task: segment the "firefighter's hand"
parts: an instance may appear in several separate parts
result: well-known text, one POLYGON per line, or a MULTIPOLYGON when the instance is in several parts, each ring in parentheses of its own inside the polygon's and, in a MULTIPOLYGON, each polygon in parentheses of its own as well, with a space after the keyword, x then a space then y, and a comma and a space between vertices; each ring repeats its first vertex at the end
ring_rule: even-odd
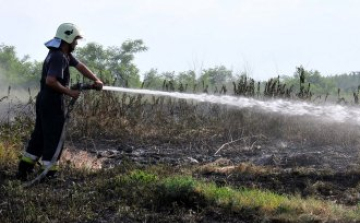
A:
POLYGON ((77 99, 80 95, 82 93, 78 90, 70 90, 69 92, 69 96, 73 98, 73 99, 77 99))
POLYGON ((98 91, 102 90, 103 85, 104 85, 102 81, 100 79, 96 79, 98 80, 94 81, 94 86, 95 90, 99 90, 98 91))

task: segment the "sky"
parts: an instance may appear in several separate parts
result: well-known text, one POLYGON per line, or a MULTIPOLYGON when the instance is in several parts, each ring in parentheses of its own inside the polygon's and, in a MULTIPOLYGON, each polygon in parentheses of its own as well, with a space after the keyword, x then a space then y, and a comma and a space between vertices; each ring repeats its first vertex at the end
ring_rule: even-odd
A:
POLYGON ((84 31, 86 39, 79 46, 95 41, 105 47, 119 46, 128 39, 142 39, 149 50, 135 55, 134 62, 142 74, 154 68, 160 72, 176 72, 194 70, 199 74, 201 70, 223 65, 237 74, 245 72, 256 80, 263 80, 280 75, 292 75, 300 64, 307 70, 317 70, 323 75, 332 75, 360 71, 360 1, 356 0, 130 0, 64 0, 60 1, 42 0, 31 1, 25 0, 0 0, 0 44, 15 46, 19 58, 29 54, 31 60, 43 61, 48 51, 43 44, 54 36, 57 28, 61 23, 68 22, 75 23, 84 31))

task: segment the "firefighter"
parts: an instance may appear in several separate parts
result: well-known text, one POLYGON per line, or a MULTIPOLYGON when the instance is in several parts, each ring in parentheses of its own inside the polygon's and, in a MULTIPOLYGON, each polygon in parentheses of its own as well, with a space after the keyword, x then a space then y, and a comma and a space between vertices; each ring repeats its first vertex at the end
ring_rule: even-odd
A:
MULTIPOLYGON (((35 126, 25 151, 19 163, 18 170, 16 177, 21 180, 26 181, 29 173, 33 171, 34 166, 40 158, 43 170, 48 166, 55 153, 59 143, 62 130, 65 122, 64 95, 70 96, 75 99, 79 97, 81 91, 77 90, 73 90, 69 88, 70 76, 69 66, 75 67, 82 75, 91 80, 94 81, 94 85, 101 88, 103 83, 86 65, 76 59, 72 54, 75 49, 79 39, 83 38, 81 30, 75 25, 71 23, 63 23, 58 28, 55 37, 44 44, 49 50, 43 64, 42 72, 40 82, 40 90, 37 96, 36 103, 36 117, 35 126)), ((47 175, 48 178, 57 177, 58 166, 58 162, 52 166, 47 175)), ((61 159, 59 154, 57 160, 61 159)))

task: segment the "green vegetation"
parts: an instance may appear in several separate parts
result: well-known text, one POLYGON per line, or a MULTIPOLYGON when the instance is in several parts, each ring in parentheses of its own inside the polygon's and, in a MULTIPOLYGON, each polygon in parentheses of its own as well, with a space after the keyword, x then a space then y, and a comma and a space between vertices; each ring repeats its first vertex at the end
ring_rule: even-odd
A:
MULTIPOLYGON (((134 58, 134 54, 139 52, 146 51, 147 49, 142 40, 128 40, 121 45, 121 47, 109 47, 105 50, 103 46, 94 43, 90 43, 83 47, 76 50, 75 55, 79 60, 83 62, 92 70, 103 80, 108 84, 115 85, 139 87, 141 83, 140 80, 139 71, 133 62, 134 58)), ((82 82, 82 80, 76 80, 77 75, 73 75, 74 81, 78 81, 82 82)))
POLYGON ((37 84, 39 75, 41 74, 41 64, 37 62, 31 62, 29 56, 25 56, 21 59, 17 58, 15 47, 11 46, 7 46, 1 43, 0 48, 0 76, 1 86, 8 87, 3 85, 6 83, 13 85, 28 86, 34 86, 37 84))

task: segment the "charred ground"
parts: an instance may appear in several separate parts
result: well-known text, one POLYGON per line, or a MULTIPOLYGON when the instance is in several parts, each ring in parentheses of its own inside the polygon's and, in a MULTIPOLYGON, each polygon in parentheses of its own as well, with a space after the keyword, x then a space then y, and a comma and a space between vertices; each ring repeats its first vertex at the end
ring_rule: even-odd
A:
MULTIPOLYGON (((45 220, 47 212, 41 211, 44 206, 34 201, 47 195, 43 190, 57 193, 44 203, 60 202, 59 207, 69 211, 73 215, 60 211, 63 218, 71 221, 102 222, 255 222, 338 222, 334 216, 327 217, 326 212, 319 214, 300 213, 285 216, 279 215, 278 210, 271 214, 265 214, 261 207, 235 208, 234 204, 219 205, 215 202, 210 202, 200 193, 186 190, 177 195, 167 194, 167 182, 154 186, 150 186, 154 175, 164 178, 174 174, 185 174, 193 179, 216 184, 219 188, 252 189, 267 191, 286 196, 293 196, 303 200, 308 198, 341 205, 350 210, 355 210, 360 199, 359 133, 358 126, 351 123, 326 122, 318 118, 281 116, 249 109, 238 110, 230 107, 174 99, 139 96, 124 94, 119 97, 104 93, 100 95, 85 95, 86 103, 78 103, 72 115, 66 146, 62 158, 64 169, 61 181, 42 184, 37 188, 31 190, 32 194, 23 199, 24 191, 18 189, 18 183, 12 179, 16 166, 16 157, 11 156, 9 163, 2 163, 3 168, 0 173, 3 201, 1 209, 12 214, 2 215, 7 221, 21 215, 26 223, 26 213, 33 217, 38 211, 45 220), (35 214, 21 206, 25 200, 33 204, 35 214), (81 210, 70 205, 80 205, 84 201, 88 210, 81 210), (128 175, 141 181, 126 181, 128 175), (151 174, 144 174, 140 171, 150 171, 151 174), (92 196, 96 197, 97 201, 91 201, 92 196), (10 201, 15 202, 16 206, 10 205, 10 201), (79 213, 82 218, 73 216, 79 213)), ((31 116, 21 115, 13 119, 11 125, 2 125, 3 148, 19 152, 32 127, 31 116)), ((55 209, 48 216, 59 216, 55 209)), ((184 181, 192 184, 192 179, 184 181)))

